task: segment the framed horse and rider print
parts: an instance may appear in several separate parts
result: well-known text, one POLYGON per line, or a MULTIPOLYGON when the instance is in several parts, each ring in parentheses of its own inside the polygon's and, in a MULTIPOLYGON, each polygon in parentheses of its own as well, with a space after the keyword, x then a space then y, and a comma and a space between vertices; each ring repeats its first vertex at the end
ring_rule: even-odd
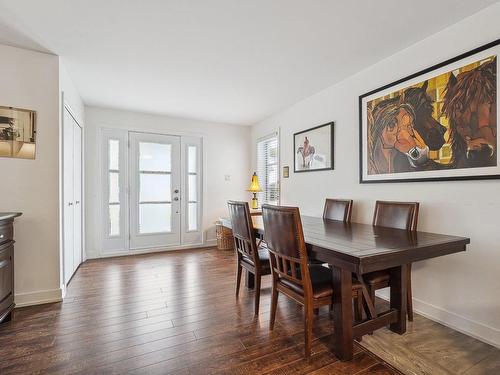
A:
POLYGON ((497 66, 500 53, 500 39, 486 45, 367 93, 359 97, 360 135, 360 183, 482 179, 500 178, 500 163, 498 159, 497 115, 498 111, 498 93, 497 66))
POLYGON ((330 170, 334 169, 333 159, 334 155, 334 122, 324 124, 294 134, 294 172, 306 172, 313 171, 330 170))

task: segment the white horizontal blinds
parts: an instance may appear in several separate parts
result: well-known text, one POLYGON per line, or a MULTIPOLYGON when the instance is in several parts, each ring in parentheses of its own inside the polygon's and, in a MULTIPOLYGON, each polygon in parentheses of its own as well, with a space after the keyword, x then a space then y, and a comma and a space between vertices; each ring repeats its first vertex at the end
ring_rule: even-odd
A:
POLYGON ((275 205, 279 205, 279 147, 278 134, 274 132, 273 134, 260 139, 257 143, 257 174, 262 192, 258 194, 259 206, 266 203, 275 205))
POLYGON ((109 219, 108 236, 120 236, 120 161, 120 141, 117 139, 109 139, 108 142, 108 193, 108 217, 109 219))

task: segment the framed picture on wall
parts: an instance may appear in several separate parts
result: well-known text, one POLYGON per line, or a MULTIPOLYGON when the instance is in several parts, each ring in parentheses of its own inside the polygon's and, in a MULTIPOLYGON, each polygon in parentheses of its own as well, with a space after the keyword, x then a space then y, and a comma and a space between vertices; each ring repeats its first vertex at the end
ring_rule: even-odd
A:
POLYGON ((294 172, 306 172, 313 171, 330 170, 334 169, 333 159, 334 153, 334 122, 324 124, 294 134, 294 172))
POLYGON ((9 107, 0 106, 0 157, 4 157, 28 159, 35 159, 36 125, 36 112, 31 110, 9 107))
POLYGON ((498 112, 498 88, 497 71, 500 39, 367 93, 359 97, 360 135, 360 183, 482 179, 500 178, 500 165, 498 158, 497 116, 498 112))

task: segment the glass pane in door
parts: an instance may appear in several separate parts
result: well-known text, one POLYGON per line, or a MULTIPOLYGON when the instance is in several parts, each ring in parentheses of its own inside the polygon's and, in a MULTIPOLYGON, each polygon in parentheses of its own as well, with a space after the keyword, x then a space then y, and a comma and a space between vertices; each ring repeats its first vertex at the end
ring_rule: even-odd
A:
POLYGON ((196 173, 197 171, 197 147, 195 146, 188 146, 188 172, 191 173, 196 173))
POLYGON ((167 172, 171 172, 172 145, 168 144, 155 143, 145 142, 139 142, 139 169, 141 172, 146 171, 167 172))
POLYGON ((198 225, 197 220, 198 222, 197 207, 198 203, 190 203, 192 202, 188 203, 188 230, 190 231, 194 231, 198 229, 198 225))
POLYGON ((146 204, 141 204, 139 208, 139 232, 142 234, 154 233, 169 232, 171 231, 171 203, 148 203, 146 204))
POLYGON ((109 207, 109 221, 110 225, 109 230, 109 236, 119 236, 120 234, 120 205, 118 204, 110 204, 109 207))
POLYGON ((119 195, 120 191, 119 180, 119 172, 110 172, 109 175, 109 203, 118 203, 120 202, 119 195))
POLYGON ((197 197, 197 176, 195 173, 194 175, 190 174, 188 177, 188 201, 191 202, 195 202, 198 200, 197 197))
POLYGON ((111 170, 119 170, 119 140, 115 139, 110 139, 108 145, 108 150, 109 156, 108 154, 109 162, 108 169, 111 170))
POLYGON ((171 202, 171 174, 158 174, 140 173, 140 202, 171 202))

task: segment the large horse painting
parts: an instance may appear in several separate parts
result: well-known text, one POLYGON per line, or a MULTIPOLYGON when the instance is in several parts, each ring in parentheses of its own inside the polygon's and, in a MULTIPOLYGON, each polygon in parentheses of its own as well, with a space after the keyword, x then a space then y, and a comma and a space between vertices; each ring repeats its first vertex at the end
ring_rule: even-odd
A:
POLYGON ((499 40, 484 47, 458 57, 360 97, 360 141, 361 153, 360 182, 403 181, 484 178, 500 178, 500 164, 497 158, 498 141, 497 136, 497 53, 499 40))

